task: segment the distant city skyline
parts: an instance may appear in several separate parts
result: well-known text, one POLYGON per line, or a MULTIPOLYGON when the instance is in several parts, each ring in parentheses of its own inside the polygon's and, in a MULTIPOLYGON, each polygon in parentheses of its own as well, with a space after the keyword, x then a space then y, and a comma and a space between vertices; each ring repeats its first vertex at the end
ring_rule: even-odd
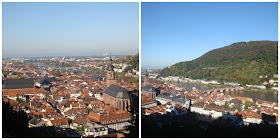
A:
POLYGON ((193 60, 214 49, 221 48, 232 44, 238 42, 258 41, 265 40, 278 41, 278 7, 277 2, 211 2, 203 2, 193 3, 195 2, 155 3, 150 2, 141 4, 141 23, 141 37, 141 47, 142 69, 161 69, 179 62, 193 60))
MULTIPOLYGON (((64 55, 58 56, 41 56, 35 57, 37 56, 33 57, 34 56, 30 57, 4 57, 1 59, 6 59, 21 58, 64 58, 62 57, 69 58, 85 58, 89 57, 96 58, 103 58, 110 57, 110 55, 106 55, 102 54, 104 55, 90 55, 86 56, 88 55, 80 56, 76 55, 78 56, 62 56, 64 55)), ((127 55, 111 55, 112 58, 125 57, 129 55, 129 54, 127 55)), ((135 54, 131 55, 129 56, 135 56, 133 55, 135 54)))
MULTIPOLYGON (((90 55, 60 55, 54 56, 56 55, 51 56, 53 55, 47 56, 26 56, 12 57, 1 57, 5 59, 6 58, 8 59, 13 58, 50 58, 59 57, 57 58, 68 57, 66 58, 71 57, 108 57, 111 55, 105 54, 96 54, 98 55, 90 54, 92 55, 88 54, 90 55)), ((127 55, 133 56, 137 55, 137 53, 135 54, 126 54, 122 55, 122 54, 117 55, 111 54, 112 57, 122 57, 129 56, 127 55)))
POLYGON ((73 56, 98 56, 111 53, 113 55, 136 55, 139 51, 139 7, 138 2, 70 2, 3 2, 2 24, 3 34, 2 55, 3 58, 19 57, 30 57, 73 56))

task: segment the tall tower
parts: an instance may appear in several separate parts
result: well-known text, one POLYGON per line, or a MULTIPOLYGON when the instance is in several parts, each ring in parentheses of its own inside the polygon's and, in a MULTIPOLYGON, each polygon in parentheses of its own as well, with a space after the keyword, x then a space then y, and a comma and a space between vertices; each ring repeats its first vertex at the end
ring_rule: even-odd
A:
POLYGON ((110 62, 108 66, 107 77, 107 87, 108 87, 113 84, 116 85, 117 85, 117 80, 115 78, 114 68, 112 64, 111 54, 110 57, 110 62))
POLYGON ((144 86, 149 85, 148 77, 148 73, 146 69, 144 80, 144 86))

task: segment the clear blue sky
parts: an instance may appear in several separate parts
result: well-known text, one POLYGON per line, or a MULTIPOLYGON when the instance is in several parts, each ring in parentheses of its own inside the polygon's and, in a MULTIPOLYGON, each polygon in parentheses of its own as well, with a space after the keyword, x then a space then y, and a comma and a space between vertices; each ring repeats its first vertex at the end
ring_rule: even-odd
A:
POLYGON ((141 19, 142 25, 141 38, 142 42, 141 51, 142 69, 152 69, 163 68, 174 64, 178 62, 196 59, 208 51, 226 46, 236 42, 245 41, 270 40, 278 41, 278 8, 277 3, 213 3, 189 3, 142 3, 141 19))
POLYGON ((67 2, 57 3, 58 2, 50 3, 27 3, 29 2, 21 3, 7 3, 3 3, 2 12, 3 41, 2 56, 5 57, 27 57, 50 56, 83 56, 102 55, 103 53, 110 52, 114 55, 134 55, 138 53, 139 49, 139 6, 138 2, 130 3, 117 3, 107 2, 101 3, 95 2, 85 3, 81 2, 71 3, 67 2))

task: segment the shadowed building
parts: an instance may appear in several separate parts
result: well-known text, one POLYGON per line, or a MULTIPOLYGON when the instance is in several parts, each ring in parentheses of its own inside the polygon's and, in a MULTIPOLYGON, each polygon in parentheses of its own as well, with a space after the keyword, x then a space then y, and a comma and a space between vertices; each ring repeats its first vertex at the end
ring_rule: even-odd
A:
POLYGON ((127 90, 121 87, 115 85, 111 85, 105 90, 103 96, 103 100, 105 104, 109 104, 118 109, 120 109, 128 111, 130 110, 130 98, 128 93, 127 90))
POLYGON ((147 85, 143 87, 142 91, 142 95, 144 95, 150 98, 155 99, 156 97, 156 92, 157 92, 155 88, 154 87, 150 85, 147 85))
POLYGON ((157 97, 156 95, 156 100, 158 100, 161 104, 165 104, 169 102, 171 102, 172 105, 177 105, 175 104, 181 105, 181 106, 186 108, 189 109, 191 104, 191 100, 182 95, 174 93, 163 93, 159 94, 157 97))
POLYGON ((50 82, 45 78, 41 78, 37 80, 35 84, 37 87, 42 87, 46 88, 50 87, 51 83, 52 82, 50 82))
POLYGON ((142 89, 142 95, 144 95, 150 98, 155 99, 157 94, 157 90, 152 86, 151 86, 149 82, 148 75, 147 71, 146 70, 145 74, 143 86, 144 86, 142 89))

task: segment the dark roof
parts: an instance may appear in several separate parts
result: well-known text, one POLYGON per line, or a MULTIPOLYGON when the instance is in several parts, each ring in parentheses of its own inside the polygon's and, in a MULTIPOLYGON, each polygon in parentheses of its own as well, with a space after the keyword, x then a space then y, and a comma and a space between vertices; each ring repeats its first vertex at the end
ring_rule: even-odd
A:
POLYGON ((75 118, 77 119, 73 120, 73 123, 76 123, 80 125, 86 125, 86 124, 89 120, 86 118, 75 118))
POLYGON ((242 101, 241 101, 237 99, 233 99, 227 103, 241 104, 242 104, 242 101))
POLYGON ((77 103, 77 101, 68 101, 65 103, 64 104, 65 107, 70 107, 70 104, 75 103, 77 103))
POLYGON ((143 90, 150 92, 156 92, 156 90, 153 86, 149 85, 147 85, 143 87, 143 90))
POLYGON ((5 89, 13 89, 28 88, 34 88, 34 79, 30 78, 32 79, 26 79, 20 78, 22 79, 10 79, 2 80, 2 88, 5 89))
POLYGON ((193 106, 191 107, 198 107, 203 108, 205 104, 203 103, 195 103, 191 105, 193 106))
POLYGON ((49 80, 45 78, 41 78, 36 81, 38 83, 47 85, 48 84, 52 84, 48 81, 49 80))
POLYGON ((65 99, 70 99, 70 95, 65 95, 67 96, 62 96, 64 100, 65 99))
POLYGON ((41 102, 37 101, 32 101, 30 102, 31 106, 41 106, 43 104, 41 102))
POLYGON ((46 78, 45 79, 50 82, 53 82, 64 81, 55 77, 48 77, 46 78))
POLYGON ((93 97, 89 98, 84 97, 80 96, 76 98, 80 99, 86 103, 89 103, 93 101, 96 101, 97 99, 93 97))
POLYGON ((127 90, 121 87, 114 85, 112 85, 108 87, 104 92, 109 95, 116 98, 127 99, 129 99, 129 96, 127 90))
POLYGON ((42 121, 41 118, 35 117, 34 117, 28 122, 30 123, 34 125, 35 125, 42 121))

